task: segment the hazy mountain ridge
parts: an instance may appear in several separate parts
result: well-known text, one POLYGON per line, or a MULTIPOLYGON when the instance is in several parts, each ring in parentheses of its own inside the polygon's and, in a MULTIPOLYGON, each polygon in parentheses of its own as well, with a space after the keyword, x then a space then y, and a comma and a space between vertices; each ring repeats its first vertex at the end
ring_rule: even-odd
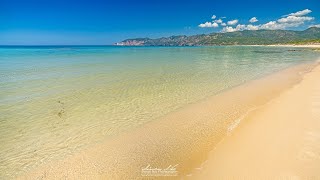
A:
POLYGON ((157 39, 143 38, 127 39, 114 45, 131 46, 185 46, 208 45, 267 45, 271 44, 310 43, 320 43, 320 28, 315 27, 311 27, 303 31, 281 30, 262 30, 250 31, 248 30, 232 32, 224 33, 216 33, 206 34, 187 36, 183 35, 179 36, 174 36, 158 38, 157 39))

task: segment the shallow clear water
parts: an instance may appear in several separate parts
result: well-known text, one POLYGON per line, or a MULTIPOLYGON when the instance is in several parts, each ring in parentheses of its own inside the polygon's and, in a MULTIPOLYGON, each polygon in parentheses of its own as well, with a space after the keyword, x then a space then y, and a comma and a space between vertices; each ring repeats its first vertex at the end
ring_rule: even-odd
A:
POLYGON ((13 177, 38 165, 56 159, 62 158, 91 145, 105 140, 109 137, 131 129, 153 120, 184 106, 250 80, 255 79, 296 64, 314 61, 319 57, 319 53, 307 49, 297 48, 228 46, 206 47, 107 47, 0 47, 0 179, 13 177), (287 51, 294 48, 300 51, 287 51))

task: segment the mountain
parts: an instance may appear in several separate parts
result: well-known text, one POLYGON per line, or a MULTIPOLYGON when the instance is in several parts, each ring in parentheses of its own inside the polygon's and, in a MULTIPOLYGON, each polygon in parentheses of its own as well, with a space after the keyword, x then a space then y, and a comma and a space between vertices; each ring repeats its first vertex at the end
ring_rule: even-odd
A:
POLYGON ((320 28, 315 27, 311 27, 303 31, 281 30, 260 30, 252 31, 248 30, 232 32, 224 33, 216 33, 186 36, 185 35, 177 36, 164 37, 155 39, 145 38, 127 39, 114 45, 129 46, 181 46, 214 45, 258 45, 281 44, 290 44, 313 43, 320 43, 320 28))

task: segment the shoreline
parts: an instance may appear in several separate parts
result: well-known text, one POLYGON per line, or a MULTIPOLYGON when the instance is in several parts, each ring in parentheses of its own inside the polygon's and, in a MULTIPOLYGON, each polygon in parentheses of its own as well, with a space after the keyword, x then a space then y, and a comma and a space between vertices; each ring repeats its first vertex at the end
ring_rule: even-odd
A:
POLYGON ((309 73, 305 74, 302 81, 280 95, 262 108, 254 111, 242 120, 242 123, 213 150, 209 153, 209 157, 203 166, 197 170, 193 170, 187 177, 191 179, 201 179, 205 178, 216 179, 231 179, 235 177, 243 179, 316 179, 320 177, 319 171, 320 163, 320 133, 320 125, 319 121, 320 115, 320 88, 319 84, 320 70, 319 64, 309 73))
POLYGON ((288 45, 282 44, 284 45, 278 44, 280 45, 269 45, 267 46, 276 47, 298 47, 313 48, 320 48, 320 44, 300 44, 302 45, 296 44, 286 44, 288 45))
POLYGON ((75 154, 69 158, 48 164, 42 166, 20 178, 23 179, 33 179, 43 177, 49 179, 53 179, 66 177, 71 178, 108 178, 117 179, 141 177, 141 169, 149 164, 153 167, 161 168, 178 164, 179 177, 186 175, 195 168, 205 161, 209 152, 227 136, 229 127, 238 126, 239 122, 235 121, 253 108, 261 106, 301 81, 303 74, 315 65, 309 64, 304 64, 288 68, 257 80, 253 80, 249 82, 195 104, 191 104, 156 121, 148 123, 141 127, 113 138, 109 141, 95 146, 75 154))
POLYGON ((271 44, 269 45, 238 45, 241 46, 254 46, 252 47, 256 46, 269 47, 291 47, 306 48, 320 48, 320 44, 271 44))

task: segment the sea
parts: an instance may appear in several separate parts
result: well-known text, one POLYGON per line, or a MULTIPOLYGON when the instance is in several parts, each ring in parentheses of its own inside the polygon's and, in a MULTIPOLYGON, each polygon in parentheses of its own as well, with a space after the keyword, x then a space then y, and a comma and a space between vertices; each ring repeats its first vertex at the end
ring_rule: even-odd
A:
POLYGON ((131 130, 135 128, 142 128, 145 123, 158 120, 164 116, 189 104, 197 102, 252 80, 258 79, 268 75, 299 64, 314 62, 319 58, 319 53, 309 48, 286 47, 248 46, 211 46, 189 47, 134 47, 112 46, 0 46, 0 179, 12 179, 41 165, 70 156, 76 152, 102 142, 109 138, 131 130))

